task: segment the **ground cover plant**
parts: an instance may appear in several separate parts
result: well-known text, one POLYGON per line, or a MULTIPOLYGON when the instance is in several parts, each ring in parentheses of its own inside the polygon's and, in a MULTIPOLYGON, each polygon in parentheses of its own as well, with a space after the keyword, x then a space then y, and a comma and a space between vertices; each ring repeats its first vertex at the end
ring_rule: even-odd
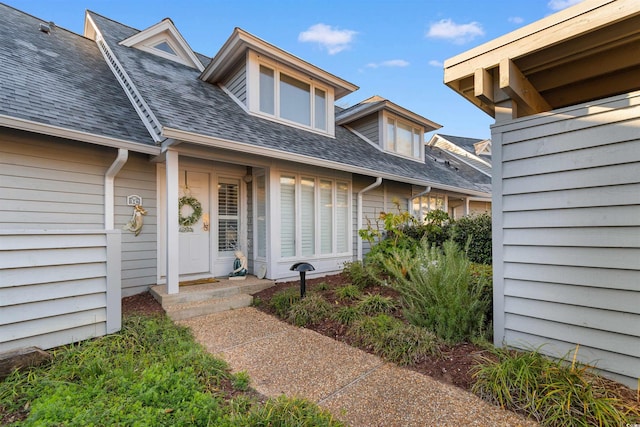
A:
MULTIPOLYGON (((243 372, 231 374, 225 362, 210 355, 195 341, 187 329, 176 325, 155 309, 148 309, 149 314, 124 315, 122 332, 54 350, 52 361, 48 365, 13 373, 0 382, 0 425, 57 425, 74 426, 97 425, 195 425, 238 426, 276 425, 283 426, 337 426, 341 424, 309 402, 293 399, 282 398, 267 400, 250 390, 250 378, 243 372)), ((151 298, 147 305, 158 304, 151 298)))

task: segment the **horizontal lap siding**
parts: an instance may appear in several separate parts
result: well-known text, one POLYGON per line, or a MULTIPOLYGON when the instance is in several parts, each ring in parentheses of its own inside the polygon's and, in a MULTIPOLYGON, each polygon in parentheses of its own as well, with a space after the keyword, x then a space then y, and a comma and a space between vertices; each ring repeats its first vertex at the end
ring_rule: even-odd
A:
POLYGON ((379 128, 378 113, 359 119, 347 125, 367 138, 375 144, 380 145, 379 128))
POLYGON ((247 105, 246 98, 246 66, 244 62, 239 65, 228 79, 224 82, 224 86, 243 104, 247 105))
POLYGON ((17 232, 2 230, 0 236, 0 352, 28 346, 36 346, 44 349, 66 344, 97 336, 105 335, 110 328, 109 317, 119 325, 120 307, 107 307, 107 301, 120 300, 119 276, 107 278, 110 263, 120 264, 119 259, 112 258, 120 251, 119 235, 115 234, 116 240, 110 239, 104 231, 74 230, 53 232, 44 230, 25 230, 17 232), (114 290, 118 295, 109 296, 114 290))
POLYGON ((143 218, 144 224, 142 230, 138 236, 128 231, 122 231, 122 296, 128 296, 145 291, 151 285, 155 285, 157 278, 157 217, 156 166, 148 161, 145 155, 130 152, 128 161, 116 177, 114 185, 115 203, 115 229, 121 229, 132 218, 133 207, 126 205, 126 196, 134 194, 141 196, 143 201, 143 206, 147 213, 143 218))
MULTIPOLYGON (((0 134, 0 229, 52 229, 59 230, 104 228, 104 175, 117 156, 116 149, 37 136, 31 137, 21 133, 13 132, 0 134)), ((122 284, 124 296, 141 292, 156 283, 157 219, 156 166, 148 161, 147 156, 130 151, 128 159, 121 171, 116 175, 114 186, 114 228, 120 230, 131 218, 134 209, 126 204, 126 196, 134 194, 141 196, 147 213, 143 218, 144 226, 138 237, 128 231, 122 231, 122 284)))
POLYGON ((597 366, 633 387, 640 374, 640 132, 640 106, 637 93, 626 102, 611 101, 612 108, 578 108, 569 113, 513 122, 494 128, 494 141, 500 141, 500 173, 494 197, 499 197, 502 213, 494 220, 499 227, 498 233, 499 275, 495 278, 498 301, 495 313, 502 325, 495 339, 520 347, 536 346, 546 343, 542 351, 559 356, 580 344, 579 358, 588 363, 597 361, 597 366))

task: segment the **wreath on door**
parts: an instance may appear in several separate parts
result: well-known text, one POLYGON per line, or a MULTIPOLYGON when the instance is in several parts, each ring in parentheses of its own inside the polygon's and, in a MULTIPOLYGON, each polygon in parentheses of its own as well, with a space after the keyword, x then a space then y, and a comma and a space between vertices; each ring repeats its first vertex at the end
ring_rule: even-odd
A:
POLYGON ((180 198, 178 206, 179 210, 179 224, 185 227, 189 227, 197 223, 197 221, 201 218, 202 214, 202 207, 200 202, 196 198, 184 196, 180 198), (186 205, 190 206, 193 211, 191 215, 186 217, 182 216, 181 208, 186 205))

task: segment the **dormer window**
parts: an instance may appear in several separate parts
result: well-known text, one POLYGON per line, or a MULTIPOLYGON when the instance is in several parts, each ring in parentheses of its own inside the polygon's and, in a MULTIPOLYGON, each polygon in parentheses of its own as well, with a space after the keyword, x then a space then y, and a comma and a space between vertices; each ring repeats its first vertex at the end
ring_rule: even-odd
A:
POLYGON ((327 89, 308 79, 300 79, 287 72, 271 66, 259 64, 259 111, 267 115, 323 132, 327 132, 327 118, 328 112, 327 89))
POLYGON ((422 159, 422 149, 423 129, 414 125, 395 116, 385 114, 385 143, 384 145, 386 150, 406 157, 410 157, 416 159, 422 159))

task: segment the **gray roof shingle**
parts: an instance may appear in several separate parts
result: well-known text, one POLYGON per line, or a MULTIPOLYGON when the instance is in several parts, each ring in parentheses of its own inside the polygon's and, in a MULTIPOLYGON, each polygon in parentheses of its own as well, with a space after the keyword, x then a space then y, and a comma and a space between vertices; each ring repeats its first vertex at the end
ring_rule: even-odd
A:
MULTIPOLYGON (((417 180, 477 191, 487 192, 485 188, 464 178, 452 168, 436 162, 424 164, 385 153, 360 138, 342 126, 336 126, 335 138, 324 136, 264 119, 248 114, 219 87, 198 79, 199 71, 183 65, 134 48, 128 48, 117 44, 136 33, 136 30, 94 13, 89 12, 106 41, 159 121, 162 126, 270 149, 285 153, 312 157, 344 165, 345 169, 355 167, 369 170, 374 177, 382 171, 399 179, 417 180)), ((239 146, 238 150, 246 152, 246 146, 239 146)))
POLYGON ((94 42, 62 28, 53 26, 48 34, 39 30, 39 25, 46 22, 0 3, 0 56, 2 63, 0 70, 0 114, 58 127, 145 144, 154 144, 152 139, 133 108, 94 42))

